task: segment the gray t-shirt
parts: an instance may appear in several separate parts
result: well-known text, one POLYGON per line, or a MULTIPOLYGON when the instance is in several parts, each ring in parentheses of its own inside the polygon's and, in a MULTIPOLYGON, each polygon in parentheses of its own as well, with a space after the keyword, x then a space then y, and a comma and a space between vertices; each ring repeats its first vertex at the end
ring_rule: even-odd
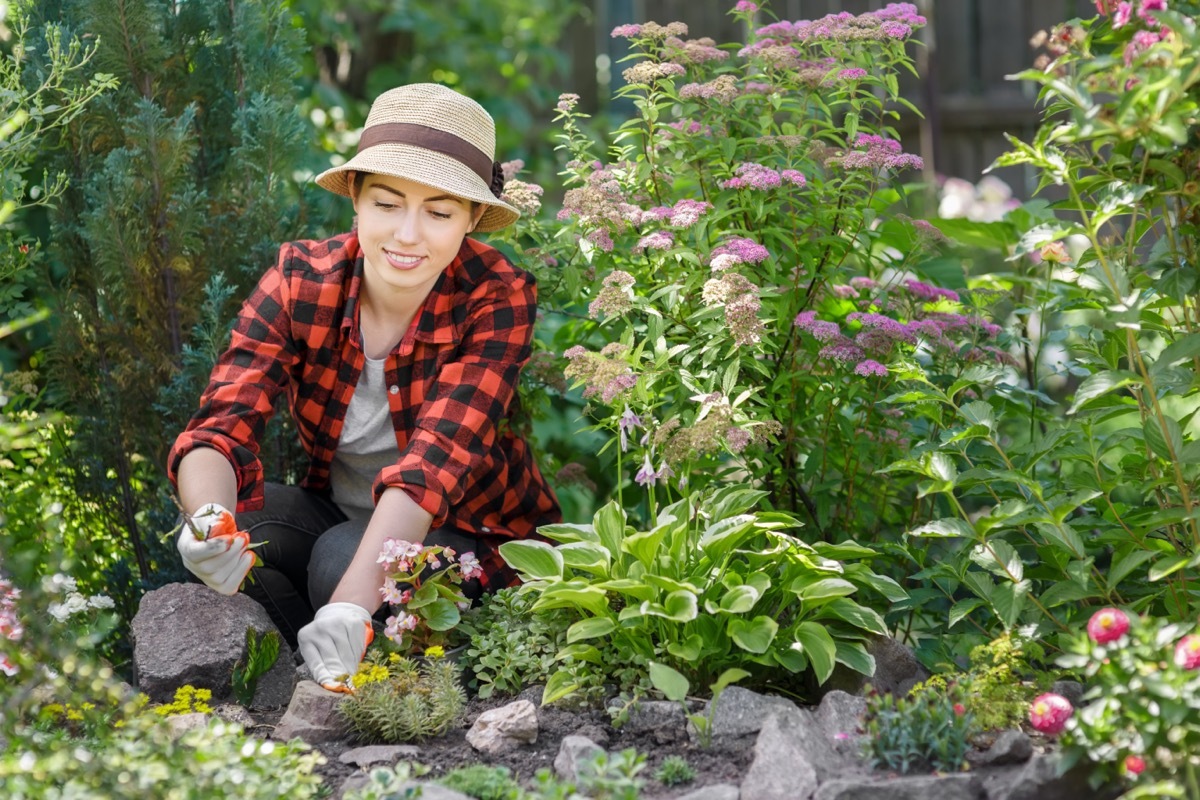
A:
POLYGON ((399 458, 399 450, 390 413, 384 370, 385 359, 367 359, 346 412, 341 434, 331 465, 330 480, 334 501, 351 520, 369 518, 374 509, 372 486, 379 473, 384 467, 395 464, 399 458))

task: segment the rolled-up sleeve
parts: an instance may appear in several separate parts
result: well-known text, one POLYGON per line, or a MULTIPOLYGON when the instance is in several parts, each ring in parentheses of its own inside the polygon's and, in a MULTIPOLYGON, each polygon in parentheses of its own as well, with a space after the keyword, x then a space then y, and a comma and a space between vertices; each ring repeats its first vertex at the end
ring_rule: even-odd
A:
POLYGON ((218 359, 200 401, 200 406, 174 444, 168 457, 168 475, 173 485, 177 483, 179 463, 186 454, 199 447, 210 447, 222 453, 234 468, 238 487, 238 512, 261 508, 263 497, 263 477, 259 453, 261 437, 274 408, 276 398, 286 385, 297 355, 290 333, 289 295, 287 281, 290 246, 286 245, 281 249, 278 263, 264 275, 241 309, 232 331, 230 345, 218 359))
POLYGON ((386 487, 397 486, 405 490, 417 504, 433 515, 432 527, 439 527, 477 481, 491 472, 498 425, 507 413, 518 384, 520 371, 529 358, 531 337, 536 313, 536 287, 532 276, 520 272, 510 281, 492 280, 482 286, 482 296, 474 302, 456 355, 442 366, 416 417, 416 426, 396 465, 382 469, 375 486, 376 498, 386 487))

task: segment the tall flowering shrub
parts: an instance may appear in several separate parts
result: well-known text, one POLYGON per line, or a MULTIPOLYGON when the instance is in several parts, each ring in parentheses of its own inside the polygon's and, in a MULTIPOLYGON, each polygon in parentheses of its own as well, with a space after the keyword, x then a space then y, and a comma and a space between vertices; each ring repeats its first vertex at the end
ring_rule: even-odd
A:
POLYGON ((1007 248, 1012 269, 986 278, 1003 293, 1002 314, 1010 315, 1019 365, 971 370, 949 387, 921 367, 903 371, 903 392, 893 397, 930 421, 910 456, 891 465, 888 471, 920 476, 925 500, 938 519, 909 527, 913 553, 930 593, 945 596, 951 625, 1016 628, 1031 624, 1037 637, 1067 636, 1097 608, 1126 606, 1177 621, 1195 620, 1200 609, 1194 585, 1200 558, 1195 383, 1200 354, 1200 284, 1196 271, 1200 200, 1197 110, 1200 105, 1200 2, 1134 0, 1099 4, 1097 18, 1065 22, 1043 37, 1048 52, 1019 77, 1039 84, 1047 118, 1030 143, 1011 138, 1012 151, 996 161, 998 166, 1027 165, 1064 197, 1061 216, 1041 200, 1010 211, 1000 223, 939 223, 950 235, 970 234, 1007 248))
MULTIPOLYGON (((683 23, 622 25, 611 34, 629 41, 631 54, 619 95, 632 101, 637 113, 614 131, 607 150, 585 136, 575 95, 563 95, 558 103, 568 191, 554 221, 536 219, 517 228, 513 242, 541 271, 541 304, 576 316, 556 329, 565 377, 581 388, 592 420, 611 431, 620 478, 647 488, 651 506, 736 472, 755 475, 776 507, 795 512, 829 539, 878 532, 906 506, 910 492, 901 480, 883 486, 871 473, 906 446, 910 431, 898 411, 881 409, 898 358, 920 352, 933 361, 994 360, 1004 355, 987 349, 1000 331, 974 311, 964 297, 922 271, 938 249, 942 234, 924 222, 889 213, 904 197, 898 180, 922 160, 903 150, 895 131, 899 71, 913 69, 905 48, 925 21, 910 3, 893 3, 872 13, 760 24, 768 12, 744 1, 732 11, 750 31, 748 42, 722 45, 691 35, 683 23)), ((509 183, 509 197, 530 212, 540 207, 539 192, 518 181, 509 183)))

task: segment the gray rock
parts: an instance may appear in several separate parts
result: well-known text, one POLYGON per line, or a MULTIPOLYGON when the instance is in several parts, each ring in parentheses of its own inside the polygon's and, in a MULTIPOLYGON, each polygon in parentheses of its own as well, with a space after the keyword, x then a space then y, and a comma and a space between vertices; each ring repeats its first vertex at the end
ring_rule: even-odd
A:
POLYGON ((381 764, 394 765, 403 758, 416 758, 419 753, 419 748, 412 745, 372 745, 347 750, 339 756, 340 763, 364 768, 381 764))
POLYGON ((687 738, 687 718, 682 706, 678 703, 667 701, 640 701, 630 709, 628 719, 621 727, 622 731, 634 734, 649 734, 657 744, 668 744, 687 738))
POLYGON ((287 741, 297 737, 310 744, 315 744, 343 739, 348 735, 349 727, 337 710, 345 696, 325 689, 314 682, 306 681, 297 686, 287 710, 271 735, 274 739, 287 741))
MULTIPOLYGON (((211 690, 216 703, 233 701, 231 679, 235 664, 246 657, 245 647, 246 631, 251 628, 260 633, 277 630, 263 607, 243 594, 224 596, 201 584, 176 583, 168 585, 144 595, 131 625, 131 633, 134 645, 133 664, 136 686, 156 702, 170 702, 176 689, 186 684, 211 690)), ((286 704, 292 695, 294 684, 292 651, 281 639, 279 656, 272 668, 260 677, 252 708, 277 708, 286 704)))
POLYGON ((1033 747, 1030 738, 1020 730, 1006 730, 999 735, 988 750, 980 754, 968 754, 968 758, 974 767, 990 767, 1025 763, 1033 754, 1033 747))
POLYGON ((1085 692, 1085 688, 1083 684, 1079 682, 1071 680, 1060 680, 1053 683, 1050 691, 1063 697, 1069 701, 1073 707, 1078 708, 1084 705, 1083 696, 1085 692))
POLYGON ((901 777, 882 780, 866 778, 833 780, 823 784, 817 791, 813 800, 985 800, 986 796, 979 776, 963 774, 954 775, 901 777))
POLYGON ((535 706, 529 700, 518 700, 504 706, 486 711, 479 716, 466 734, 467 741, 477 750, 487 754, 494 755, 510 751, 521 745, 536 742, 539 728, 535 706))
POLYGON ((239 725, 244 729, 249 729, 255 725, 255 721, 248 711, 242 706, 235 704, 223 704, 214 708, 214 712, 218 717, 227 722, 239 725))
MULTIPOLYGON (((792 702, 783 697, 762 695, 738 686, 729 686, 718 697, 715 706, 704 711, 711 721, 713 739, 740 737, 760 731, 767 717, 772 714, 797 712, 799 708, 792 702)), ((689 724, 689 732, 696 738, 694 729, 689 724)))
POLYGON ((177 739, 190 731, 207 726, 211 718, 208 714, 197 712, 172 715, 166 717, 167 728, 172 738, 177 739))
POLYGON ((857 753, 860 735, 858 729, 866 710, 866 698, 849 694, 839 690, 834 690, 825 695, 816 711, 816 719, 827 741, 831 743, 835 751, 847 756, 857 753))
MULTIPOLYGON (((435 783, 428 783, 417 781, 408 781, 398 785, 389 785, 389 792, 388 797, 402 797, 405 791, 414 788, 418 790, 414 796, 426 800, 473 800, 469 796, 435 783)), ((373 781, 370 773, 357 773, 346 778, 343 782, 337 795, 339 799, 345 797, 352 792, 359 791, 368 786, 373 781)))
POLYGON ((1084 797, 1090 800, 1102 800, 1119 795, 1122 791, 1119 787, 1091 788, 1088 781, 1089 771, 1085 764, 1078 764, 1069 771, 1063 772, 1061 758, 1057 755, 1036 755, 1018 771, 1012 772, 1010 781, 1005 785, 989 787, 989 800, 1079 800, 1084 797))
POLYGON ((553 767, 556 774, 565 780, 574 782, 577 778, 580 763, 589 761, 605 751, 586 736, 565 736, 560 745, 559 751, 553 763, 553 767))
POLYGON ((728 784, 715 784, 692 791, 685 795, 680 796, 677 800, 739 800, 740 794, 738 787, 728 784))
POLYGON ((817 769, 812 762, 812 756, 802 742, 803 737, 794 736, 796 729, 803 724, 798 710, 789 714, 768 714, 755 743, 753 762, 743 778, 740 789, 741 796, 758 800, 808 800, 817 789, 819 780, 817 769))

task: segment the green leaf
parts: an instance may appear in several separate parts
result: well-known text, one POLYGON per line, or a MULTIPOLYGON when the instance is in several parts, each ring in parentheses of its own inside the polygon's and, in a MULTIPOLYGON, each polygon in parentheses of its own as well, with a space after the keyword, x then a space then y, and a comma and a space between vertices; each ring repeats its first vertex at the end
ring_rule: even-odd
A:
POLYGON ((1148 578, 1150 582, 1156 582, 1172 574, 1186 566, 1190 560, 1190 556, 1184 555, 1173 555, 1159 560, 1150 568, 1148 578))
POLYGON ((909 531, 904 535, 912 537, 933 538, 949 538, 956 537, 975 538, 974 528, 966 521, 956 518, 945 518, 930 522, 909 531))
POLYGON ((1163 428, 1156 416, 1152 415, 1147 418, 1143 426, 1143 430, 1146 442, 1154 453, 1165 460, 1171 461, 1177 459, 1183 452, 1182 432, 1178 422, 1171 417, 1164 414, 1163 418, 1166 428, 1166 436, 1164 436, 1163 428))
POLYGON ((423 585, 414 592, 407 606, 411 610, 422 608, 434 602, 438 596, 436 583, 428 583, 423 585))
POLYGON ((836 648, 836 661, 868 677, 873 677, 876 669, 876 662, 874 657, 869 653, 864 645, 860 643, 841 640, 835 640, 836 648))
POLYGON ((1118 587, 1122 580, 1131 574, 1133 570, 1156 556, 1156 552, 1136 547, 1114 559, 1111 567, 1104 574, 1109 589, 1114 589, 1118 587))
POLYGON ((636 558, 648 569, 653 563, 658 554, 662 541, 668 530, 666 526, 659 526, 650 531, 639 532, 624 538, 621 544, 622 549, 636 558))
POLYGON ((986 401, 973 401, 964 405, 960 409, 962 416, 973 425, 982 425, 990 432, 994 432, 996 427, 995 413, 993 409, 986 401))
POLYGON ((572 673, 566 670, 558 670, 549 677, 543 692, 542 705, 548 705, 566 697, 578 690, 579 685, 572 673))
POLYGON ((685 662, 694 662, 699 658, 703 650, 704 644, 704 638, 697 634, 692 634, 681 642, 672 642, 667 645, 667 649, 668 653, 685 662))
POLYGON ((420 615, 431 630, 444 631, 454 628, 461 620, 460 613, 455 603, 445 598, 439 597, 427 606, 423 608, 420 615))
POLYGON ((574 643, 588 639, 606 636, 617 628, 617 623, 613 618, 606 616, 583 619, 571 625, 567 630, 567 643, 574 643))
POLYGON ((983 605, 983 601, 978 599, 965 599, 957 602, 951 607, 948 620, 948 628, 952 628, 959 622, 967 617, 970 613, 983 605))
POLYGON ((739 545, 741 539, 754 532, 753 524, 756 518, 751 514, 739 514, 730 518, 719 520, 708 527, 700 538, 699 544, 707 556, 715 561, 739 545))
POLYGON ((663 605, 666 618, 678 622, 689 622, 698 616, 698 604, 696 595, 686 590, 681 590, 669 593, 665 598, 663 605))
POLYGON ((600 540, 592 525, 586 524, 561 523, 539 526, 537 533, 558 542, 564 543, 575 542, 590 542, 598 544, 600 540))
POLYGON ((619 578, 595 584, 597 588, 607 591, 611 591, 632 597, 640 601, 652 600, 658 596, 658 590, 642 581, 628 578, 619 578))
POLYGON ((623 508, 614 500, 606 504, 594 515, 593 524, 600 541, 609 552, 614 561, 620 558, 627 519, 623 508))
POLYGON ((730 685, 751 676, 751 673, 741 668, 731 667, 723 671, 709 688, 715 698, 719 694, 730 685))
POLYGON ((689 681, 680 673, 671 667, 651 660, 649 664, 649 675, 651 684, 669 700, 682 703, 686 699, 690 686, 689 681))
POLYGON ((758 616, 749 621, 739 617, 730 618, 727 628, 728 634, 739 647, 748 652, 760 654, 767 652, 778 631, 778 624, 771 618, 764 616, 758 616))
POLYGON ((838 578, 824 578, 813 581, 808 576, 803 576, 792 583, 791 589, 801 600, 809 602, 846 596, 853 594, 857 591, 857 587, 852 583, 846 580, 838 578))
POLYGON ((559 545, 556 549, 567 567, 584 570, 607 578, 610 558, 607 550, 598 544, 588 541, 582 541, 559 545))
POLYGON ((710 613, 718 613, 743 614, 750 611, 760 598, 760 592, 751 585, 739 585, 728 590, 721 598, 715 610, 708 608, 709 604, 706 601, 706 610, 710 613))
POLYGON ((859 604, 848 598, 838 598, 821 607, 819 614, 820 619, 831 617, 841 620, 861 629, 880 635, 887 635, 886 625, 882 617, 874 610, 859 604))
POLYGON ((1200 333, 1191 333, 1165 347, 1151 368, 1151 373, 1156 374, 1178 362, 1187 359, 1192 359, 1200 355, 1200 333))
POLYGON ((797 643, 799 643, 813 668, 819 684, 823 684, 831 676, 837 653, 837 647, 829 631, 821 624, 806 620, 798 625, 795 632, 797 643))
POLYGON ((500 554, 509 565, 527 579, 538 580, 563 580, 563 557, 548 543, 531 540, 505 542, 499 546, 500 554))
POLYGON ((1141 382, 1141 378, 1135 373, 1122 370, 1106 370, 1092 375, 1083 381, 1075 394, 1074 401, 1066 414, 1073 414, 1086 403, 1122 387, 1141 382))
POLYGON ((610 612, 607 595, 602 589, 581 580, 577 580, 566 583, 552 585, 542 590, 541 595, 531 608, 535 610, 547 610, 557 608, 578 608, 589 612, 595 616, 605 616, 610 612))
POLYGON ((996 585, 993 589, 991 595, 991 601, 995 612, 1008 629, 1012 629, 1017 623, 1025 603, 1026 597, 1032 585, 1029 580, 1023 580, 1017 583, 1005 582, 996 585))
POLYGON ((599 665, 604 663, 602 655, 598 649, 594 646, 585 644, 572 644, 561 648, 555 656, 553 661, 562 661, 567 659, 571 659, 599 665))

